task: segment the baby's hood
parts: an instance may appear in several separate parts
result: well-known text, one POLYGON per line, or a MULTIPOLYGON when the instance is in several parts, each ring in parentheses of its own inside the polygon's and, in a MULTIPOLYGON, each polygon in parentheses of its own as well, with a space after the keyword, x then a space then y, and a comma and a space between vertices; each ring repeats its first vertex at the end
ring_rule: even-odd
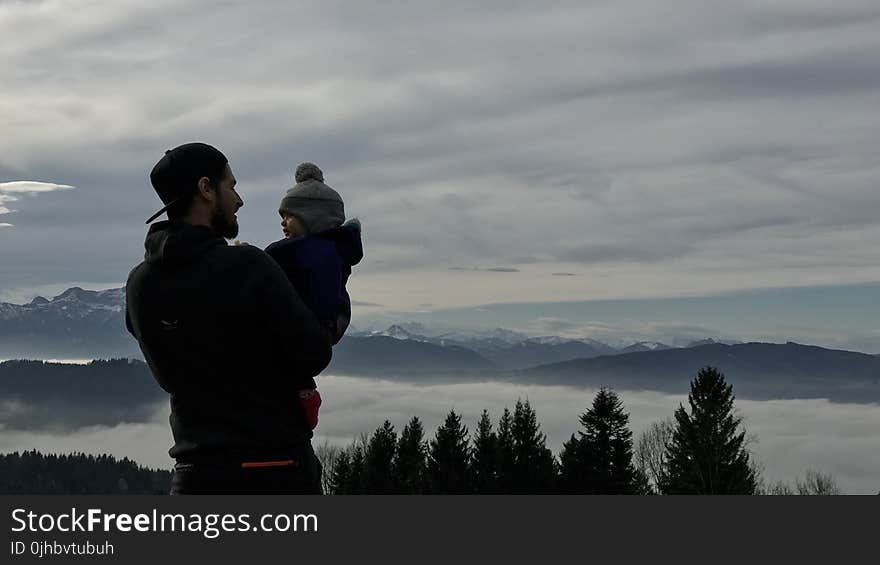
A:
POLYGON ((357 218, 353 218, 342 225, 323 232, 317 235, 330 240, 334 243, 340 256, 344 262, 350 265, 355 265, 359 263, 363 257, 363 246, 361 234, 361 223, 357 218))

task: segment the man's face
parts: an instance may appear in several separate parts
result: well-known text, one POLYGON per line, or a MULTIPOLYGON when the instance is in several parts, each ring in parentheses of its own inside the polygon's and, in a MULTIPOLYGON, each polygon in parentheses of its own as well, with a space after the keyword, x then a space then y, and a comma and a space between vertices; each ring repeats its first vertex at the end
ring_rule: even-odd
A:
POLYGON ((232 239, 238 235, 239 229, 236 214, 239 208, 243 206, 243 201, 235 190, 236 180, 228 164, 224 172, 224 177, 216 188, 216 196, 211 218, 211 227, 225 238, 232 239))

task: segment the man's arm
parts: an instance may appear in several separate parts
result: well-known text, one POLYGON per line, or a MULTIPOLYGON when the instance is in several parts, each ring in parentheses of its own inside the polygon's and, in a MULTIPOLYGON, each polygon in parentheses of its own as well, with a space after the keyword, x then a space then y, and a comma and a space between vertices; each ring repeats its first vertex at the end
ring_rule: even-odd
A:
POLYGON ((265 324, 268 333, 271 337, 273 348, 286 373, 297 379, 304 380, 317 376, 329 363, 331 358, 331 344, 328 333, 323 329, 314 313, 306 307, 280 267, 265 253, 254 247, 241 249, 248 253, 254 277, 250 291, 255 298, 256 305, 259 310, 256 314, 261 323, 265 324))

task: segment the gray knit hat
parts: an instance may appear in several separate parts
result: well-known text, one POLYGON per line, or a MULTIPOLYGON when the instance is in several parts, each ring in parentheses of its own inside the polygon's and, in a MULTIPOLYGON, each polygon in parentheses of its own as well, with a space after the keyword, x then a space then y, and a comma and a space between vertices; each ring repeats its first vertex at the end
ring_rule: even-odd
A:
POLYGON ((309 234, 322 232, 339 226, 345 221, 344 205, 341 196, 333 189, 324 183, 323 173, 319 167, 312 163, 304 162, 297 167, 295 174, 295 185, 287 191, 280 204, 279 211, 294 216, 301 221, 309 234))

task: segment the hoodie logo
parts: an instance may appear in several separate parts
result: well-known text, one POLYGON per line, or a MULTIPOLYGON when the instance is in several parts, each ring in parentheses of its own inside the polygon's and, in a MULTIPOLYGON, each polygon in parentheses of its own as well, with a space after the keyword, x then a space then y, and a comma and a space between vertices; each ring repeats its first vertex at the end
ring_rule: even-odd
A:
POLYGON ((168 321, 166 320, 160 320, 161 327, 165 331, 173 331, 179 328, 179 320, 168 321))

